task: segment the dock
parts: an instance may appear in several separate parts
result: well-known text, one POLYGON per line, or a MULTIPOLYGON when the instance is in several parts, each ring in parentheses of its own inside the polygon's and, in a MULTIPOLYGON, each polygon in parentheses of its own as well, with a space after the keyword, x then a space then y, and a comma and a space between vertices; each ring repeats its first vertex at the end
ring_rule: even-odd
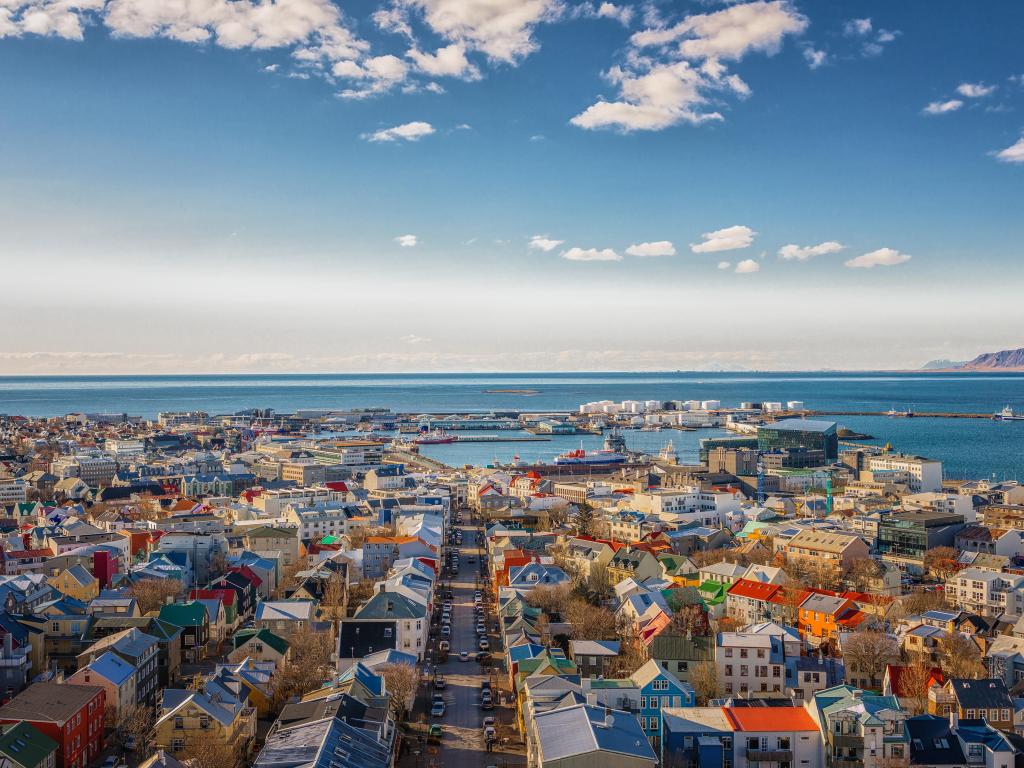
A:
POLYGON ((507 436, 497 435, 459 435, 455 442, 460 443, 485 443, 508 442, 546 442, 551 440, 551 437, 536 435, 511 435, 507 436))

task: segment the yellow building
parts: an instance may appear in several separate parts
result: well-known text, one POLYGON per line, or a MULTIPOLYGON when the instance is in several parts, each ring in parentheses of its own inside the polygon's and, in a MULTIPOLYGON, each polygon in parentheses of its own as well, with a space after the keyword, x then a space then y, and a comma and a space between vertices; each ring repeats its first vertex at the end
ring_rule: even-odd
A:
MULTIPOLYGON (((157 749, 163 749, 177 756, 187 757, 191 749, 196 749, 210 741, 227 746, 236 757, 236 765, 240 765, 247 761, 256 733, 257 712, 256 708, 229 695, 227 691, 219 686, 216 692, 201 692, 177 689, 164 689, 163 704, 155 729, 155 741, 157 749)), ((222 768, 233 768, 227 765, 222 768)))
POLYGON ((83 566, 79 564, 66 569, 47 579, 48 583, 64 595, 85 602, 89 602, 99 596, 99 581, 83 566))

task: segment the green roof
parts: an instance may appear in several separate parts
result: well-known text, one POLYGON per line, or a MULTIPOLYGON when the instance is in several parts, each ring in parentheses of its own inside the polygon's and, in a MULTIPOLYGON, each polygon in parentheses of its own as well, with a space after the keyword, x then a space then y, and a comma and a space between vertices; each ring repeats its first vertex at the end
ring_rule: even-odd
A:
POLYGON ((237 649, 251 639, 255 638, 283 655, 287 652, 289 645, 287 641, 267 629, 249 629, 238 631, 233 638, 233 648, 237 649))
POLYGON ((45 763, 47 756, 57 750, 58 744, 49 737, 26 722, 22 721, 13 726, 0 737, 0 753, 16 763, 27 768, 34 768, 38 765, 45 763))
POLYGON ((632 688, 636 687, 635 683, 630 679, 595 679, 591 678, 590 683, 591 689, 605 689, 632 688))
POLYGON ((160 619, 178 627, 201 626, 207 622, 207 614, 205 606, 200 602, 194 601, 189 603, 179 603, 162 606, 159 615, 160 619))
POLYGON ((726 585, 720 582, 714 581, 704 581, 698 589, 706 604, 716 604, 720 603, 726 599, 726 585))

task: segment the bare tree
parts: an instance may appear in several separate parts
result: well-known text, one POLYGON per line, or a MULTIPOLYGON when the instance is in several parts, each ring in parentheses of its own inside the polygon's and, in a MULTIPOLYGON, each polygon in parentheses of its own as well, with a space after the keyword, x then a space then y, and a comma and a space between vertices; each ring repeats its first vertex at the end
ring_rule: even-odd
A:
POLYGON ((575 531, 576 535, 581 536, 594 535, 594 531, 595 517, 593 509, 586 503, 578 505, 575 515, 572 520, 572 525, 575 531))
POLYGON ((900 598, 903 610, 906 615, 918 615, 930 610, 940 610, 948 607, 942 593, 918 589, 900 598))
POLYGON ((187 760, 192 768, 233 768, 240 762, 240 756, 237 747, 212 730, 195 734, 190 737, 182 756, 182 760, 187 760))
POLYGON ((333 666, 331 662, 331 638, 329 634, 314 633, 306 626, 292 634, 289 638, 290 653, 288 662, 280 666, 274 676, 274 703, 279 707, 295 696, 299 696, 321 687, 326 680, 333 674, 333 666))
POLYGON ((344 617, 344 611, 347 602, 345 585, 344 580, 338 572, 331 572, 324 585, 322 597, 319 604, 322 615, 336 622, 344 617))
POLYGON ((156 723, 155 712, 151 707, 136 705, 126 710, 121 716, 117 725, 117 729, 124 743, 134 742, 135 749, 148 754, 147 747, 155 737, 155 727, 156 723))
POLYGON ((172 603, 182 596, 182 582, 172 578, 160 579, 142 579, 131 586, 131 594, 135 598, 140 610, 144 614, 157 610, 171 598, 172 603))
POLYGON ((549 522, 552 529, 562 528, 569 520, 569 505, 553 506, 547 510, 549 522))
POLYGON ((794 626, 799 625, 799 607, 808 595, 807 587, 799 576, 790 574, 789 578, 780 591, 783 621, 787 624, 794 626))
POLYGON ((843 643, 842 650, 844 660, 848 669, 864 675, 869 682, 867 687, 874 689, 880 686, 882 674, 886 665, 899 657, 899 647, 895 639, 882 632, 867 630, 852 633, 843 643))
POLYGON ((697 664, 690 673, 689 681, 694 688, 699 706, 707 706, 710 699, 717 698, 721 695, 721 685, 719 680, 717 667, 714 661, 706 660, 697 664))
POLYGON ((941 581, 945 581, 959 570, 958 558, 959 554, 954 548, 946 546, 931 549, 925 552, 923 562, 925 569, 941 581))
POLYGON ((377 671, 383 676, 387 690, 390 696, 390 702, 397 719, 401 721, 406 714, 408 702, 412 697, 416 690, 418 682, 418 674, 415 666, 402 663, 389 663, 380 666, 377 671))
POLYGON ((973 640, 957 632, 947 632, 945 636, 939 641, 938 648, 942 668, 947 678, 958 678, 979 679, 986 676, 987 672, 982 660, 980 649, 973 640))
POLYGON ((628 677, 647 661, 647 654, 643 644, 630 629, 626 629, 621 636, 620 654, 611 661, 609 672, 611 677, 616 678, 628 677))
POLYGON ((571 588, 567 583, 557 585, 537 585, 526 594, 526 600, 530 605, 547 613, 561 615, 567 607, 571 594, 571 588))
POLYGON ((706 635, 708 630, 708 624, 705 612, 699 606, 691 605, 678 608, 671 617, 669 627, 680 634, 690 637, 698 635, 706 635))
POLYGON ((855 561, 847 574, 848 581, 853 589, 860 592, 868 592, 872 587, 875 581, 882 576, 883 570, 879 562, 870 558, 863 558, 855 561))
POLYGON ((592 564, 590 568, 590 572, 587 583, 588 588, 599 600, 605 598, 610 594, 611 588, 611 584, 606 566, 598 564, 592 564))
POLYGON ((933 669, 927 658, 919 654, 900 672, 900 700, 904 707, 911 716, 926 714, 928 701, 928 684, 933 676, 933 669))
POLYGON ((594 640, 611 639, 616 636, 616 618, 608 609, 594 606, 579 598, 574 598, 567 605, 564 617, 569 623, 571 628, 571 635, 573 639, 590 639, 594 640))

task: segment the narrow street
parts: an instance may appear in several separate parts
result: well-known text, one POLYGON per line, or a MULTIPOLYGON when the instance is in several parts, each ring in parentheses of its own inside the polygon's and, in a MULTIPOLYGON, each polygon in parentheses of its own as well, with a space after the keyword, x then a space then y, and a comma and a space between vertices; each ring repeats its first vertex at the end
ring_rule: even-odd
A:
MULTIPOLYGON (((498 696, 498 669, 487 674, 475 657, 479 650, 474 598, 475 591, 481 587, 480 560, 483 551, 476 540, 482 529, 477 525, 465 524, 457 527, 462 530, 463 538, 459 553, 459 569, 451 578, 452 599, 450 653, 447 661, 437 665, 437 672, 445 678, 446 686, 442 692, 446 705, 444 717, 428 717, 429 723, 442 725, 444 734, 440 747, 434 752, 429 749, 418 759, 403 764, 428 768, 433 765, 449 768, 477 768, 522 766, 526 763, 520 746, 517 754, 505 750, 514 749, 514 745, 498 746, 491 752, 487 751, 483 728, 484 718, 490 716, 498 723, 507 726, 514 721, 513 709, 498 696), (495 707, 489 711, 481 709, 481 684, 489 678, 495 691, 495 707), (467 661, 459 660, 462 651, 467 653, 467 661)), ((487 609, 484 622, 488 631, 488 640, 496 660, 500 658, 499 637, 494 631, 495 617, 493 602, 488 604, 486 591, 483 595, 487 609)), ((432 658, 437 658, 439 634, 431 640, 432 658)), ((438 602, 444 602, 443 587, 439 592, 438 602)), ((439 633, 439 624, 433 629, 439 633)))

